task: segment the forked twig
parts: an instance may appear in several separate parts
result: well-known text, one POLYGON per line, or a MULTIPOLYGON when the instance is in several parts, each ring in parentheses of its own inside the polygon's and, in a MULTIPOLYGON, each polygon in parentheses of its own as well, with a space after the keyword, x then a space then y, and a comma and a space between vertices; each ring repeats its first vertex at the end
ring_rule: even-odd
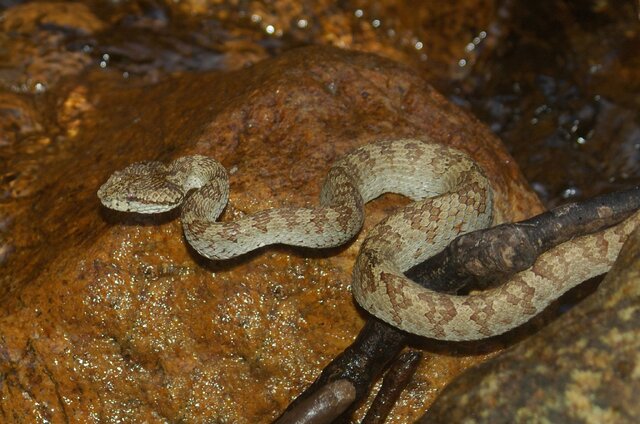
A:
POLYGON ((410 381, 414 374, 423 355, 419 351, 411 350, 401 353, 398 358, 393 362, 385 374, 381 387, 363 419, 361 424, 383 424, 388 416, 392 408, 402 392, 410 381))

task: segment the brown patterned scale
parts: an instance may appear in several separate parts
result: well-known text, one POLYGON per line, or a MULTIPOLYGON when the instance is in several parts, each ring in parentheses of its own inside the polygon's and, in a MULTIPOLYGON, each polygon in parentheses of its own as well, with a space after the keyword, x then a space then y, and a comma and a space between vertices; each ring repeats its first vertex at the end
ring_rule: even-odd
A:
POLYGON ((334 247, 351 240, 361 228, 364 218, 364 204, 384 193, 395 192, 409 197, 415 201, 385 219, 372 230, 361 247, 353 272, 353 293, 358 302, 371 313, 399 328, 423 336, 446 340, 466 340, 479 339, 502 333, 526 321, 567 290, 588 278, 606 271, 611 265, 626 238, 638 221, 637 215, 611 229, 565 243, 541 256, 534 267, 515 276, 502 287, 467 296, 456 296, 438 293, 421 287, 402 275, 404 271, 441 250, 458 235, 489 226, 492 220, 492 190, 482 171, 468 156, 457 150, 429 141, 409 139, 378 142, 358 148, 335 163, 329 171, 321 190, 319 206, 314 208, 284 208, 265 210, 231 222, 216 222, 228 200, 228 179, 224 168, 215 160, 202 156, 183 157, 168 164, 157 162, 137 163, 113 174, 97 193, 104 206, 117 210, 144 213, 160 213, 182 205, 181 219, 187 240, 200 254, 211 259, 227 259, 273 243, 316 248, 334 247))

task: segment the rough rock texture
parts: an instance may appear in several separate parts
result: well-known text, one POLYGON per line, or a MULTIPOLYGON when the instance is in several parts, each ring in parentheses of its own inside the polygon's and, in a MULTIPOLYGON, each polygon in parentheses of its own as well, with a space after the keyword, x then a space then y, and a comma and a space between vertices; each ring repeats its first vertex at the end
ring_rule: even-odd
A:
POLYGON ((387 58, 418 66, 431 79, 445 79, 465 76, 478 53, 468 45, 493 44, 492 40, 487 40, 487 29, 493 25, 504 7, 503 3, 495 0, 469 0, 454 2, 417 2, 410 0, 351 0, 340 2, 329 0, 277 0, 245 2, 212 0, 159 0, 176 15, 183 14, 190 16, 214 16, 217 21, 235 25, 233 37, 224 36, 214 41, 216 45, 221 44, 227 66, 240 66, 246 61, 269 56, 274 48, 284 48, 288 45, 326 45, 353 50, 373 52, 387 58), (261 32, 271 43, 255 43, 255 30, 261 32), (249 31, 238 24, 248 21, 249 31), (466 65, 460 65, 462 59, 466 65))
MULTIPOLYGON (((335 159, 354 147, 382 138, 428 135, 469 152, 485 168, 495 188, 500 216, 518 220, 541 209, 499 141, 472 117, 449 104, 412 70, 375 56, 324 48, 305 48, 236 72, 176 76, 158 85, 134 87, 101 72, 67 83, 68 96, 57 119, 66 136, 48 144, 40 162, 30 163, 36 176, 27 187, 33 194, 3 210, 12 231, 25 244, 7 249, 2 273, 3 291, 0 325, 0 422, 107 422, 267 422, 277 416, 290 400, 312 381, 324 364, 351 342, 363 322, 349 291, 351 265, 362 236, 348 247, 320 252, 275 247, 224 263, 212 263, 199 258, 184 243, 179 222, 172 217, 140 218, 101 210, 95 192, 111 172, 135 161, 146 159, 168 160, 182 155, 198 153, 215 156, 231 171, 231 203, 222 218, 226 220, 272 206, 315 204, 324 173, 335 159)), ((395 422, 405 422, 417 416, 439 386, 483 356, 460 358, 433 355, 397 408, 395 422)), ((390 196, 367 207, 366 229, 403 201, 399 196, 390 196)))
POLYGON ((105 24, 82 2, 59 3, 49 2, 32 2, 7 9, 0 20, 0 43, 3 49, 3 68, 0 72, 0 87, 9 86, 12 91, 25 91, 42 92, 59 81, 63 76, 77 75, 93 61, 87 53, 74 48, 68 41, 72 34, 76 36, 88 36, 105 29, 105 24), (65 31, 51 31, 52 28, 57 28, 65 31))
POLYGON ((640 388, 640 230, 636 230, 626 243, 617 262, 594 294, 553 324, 511 349, 467 372, 447 387, 420 422, 429 423, 449 423, 453 422, 476 423, 546 422, 617 423, 636 423, 640 414, 638 395, 640 388))

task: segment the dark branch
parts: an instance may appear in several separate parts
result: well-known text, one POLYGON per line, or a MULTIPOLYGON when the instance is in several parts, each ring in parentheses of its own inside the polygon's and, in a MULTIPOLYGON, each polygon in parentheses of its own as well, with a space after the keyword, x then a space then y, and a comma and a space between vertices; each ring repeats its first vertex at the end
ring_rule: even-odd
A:
MULTIPOLYGON (((640 208, 640 186, 630 190, 601 196, 583 202, 568 204, 519 223, 501 225, 458 237, 442 252, 409 270, 405 275, 420 284, 433 290, 452 293, 469 288, 471 284, 486 286, 530 267, 541 253, 572 238, 596 232, 619 223, 640 208)), ((300 418, 300 422, 311 423, 329 422, 327 417, 338 417, 334 422, 347 421, 357 406, 367 395, 373 383, 410 340, 410 335, 399 330, 371 316, 352 345, 325 367, 318 379, 292 403, 277 423, 295 421, 280 421, 291 416, 300 418), (355 389, 355 397, 349 391, 337 390, 333 384, 339 380, 355 389), (337 398, 326 402, 327 393, 337 398)), ((381 405, 387 408, 392 402, 381 400, 381 405)), ((401 377, 400 382, 407 384, 401 377)))
POLYGON ((305 390, 288 408, 282 418, 294 411, 301 415, 306 414, 307 400, 319 397, 323 388, 334 381, 347 380, 352 383, 356 393, 351 406, 339 417, 345 421, 351 415, 358 405, 368 394, 372 382, 376 380, 388 365, 406 345, 409 335, 373 317, 367 322, 352 345, 351 345, 324 368, 321 374, 312 385, 305 390))
POLYGON ((356 392, 354 387, 348 380, 340 379, 326 384, 317 391, 315 396, 307 398, 299 403, 297 408, 293 408, 280 417, 274 424, 327 424, 331 423, 349 407, 355 399, 356 392))
POLYGON ((419 364, 422 354, 418 351, 412 350, 403 353, 393 362, 384 377, 381 387, 361 424, 383 424, 400 395, 412 378, 419 364))
POLYGON ((619 223, 640 208, 640 186, 629 190, 603 195, 581 202, 564 205, 519 223, 505 224, 460 236, 454 240, 441 252, 406 272, 407 277, 420 284, 433 290, 449 293, 456 293, 463 288, 468 289, 472 284, 480 288, 505 279, 509 276, 531 267, 540 254, 559 244, 576 237, 596 232, 619 223))

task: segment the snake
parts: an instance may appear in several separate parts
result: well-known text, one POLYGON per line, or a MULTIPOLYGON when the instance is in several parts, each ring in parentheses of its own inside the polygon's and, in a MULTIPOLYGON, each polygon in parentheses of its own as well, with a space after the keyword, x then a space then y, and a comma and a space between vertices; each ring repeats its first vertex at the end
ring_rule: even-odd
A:
POLYGON ((483 169, 466 153, 426 137, 376 141, 355 149, 336 161, 329 170, 321 187, 318 206, 312 207, 287 207, 267 209, 229 221, 218 221, 229 199, 229 178, 224 166, 212 158, 200 155, 185 156, 168 163, 156 161, 137 162, 113 173, 97 192, 103 206, 117 211, 147 214, 161 213, 180 208, 180 217, 186 241, 201 255, 212 260, 229 259, 272 244, 281 244, 311 248, 329 248, 344 244, 356 237, 363 225, 366 203, 386 193, 398 193, 413 201, 385 218, 368 233, 359 250, 352 273, 352 292, 357 302, 371 314, 404 331, 428 338, 450 341, 478 340, 502 334, 528 321, 561 295, 583 281, 606 272, 613 264, 625 240, 640 220, 640 212, 608 229, 567 241, 543 253, 530 268, 514 275, 501 285, 462 296, 437 292, 421 286, 404 275, 404 271, 443 250, 456 236, 494 225, 493 188, 483 169))

